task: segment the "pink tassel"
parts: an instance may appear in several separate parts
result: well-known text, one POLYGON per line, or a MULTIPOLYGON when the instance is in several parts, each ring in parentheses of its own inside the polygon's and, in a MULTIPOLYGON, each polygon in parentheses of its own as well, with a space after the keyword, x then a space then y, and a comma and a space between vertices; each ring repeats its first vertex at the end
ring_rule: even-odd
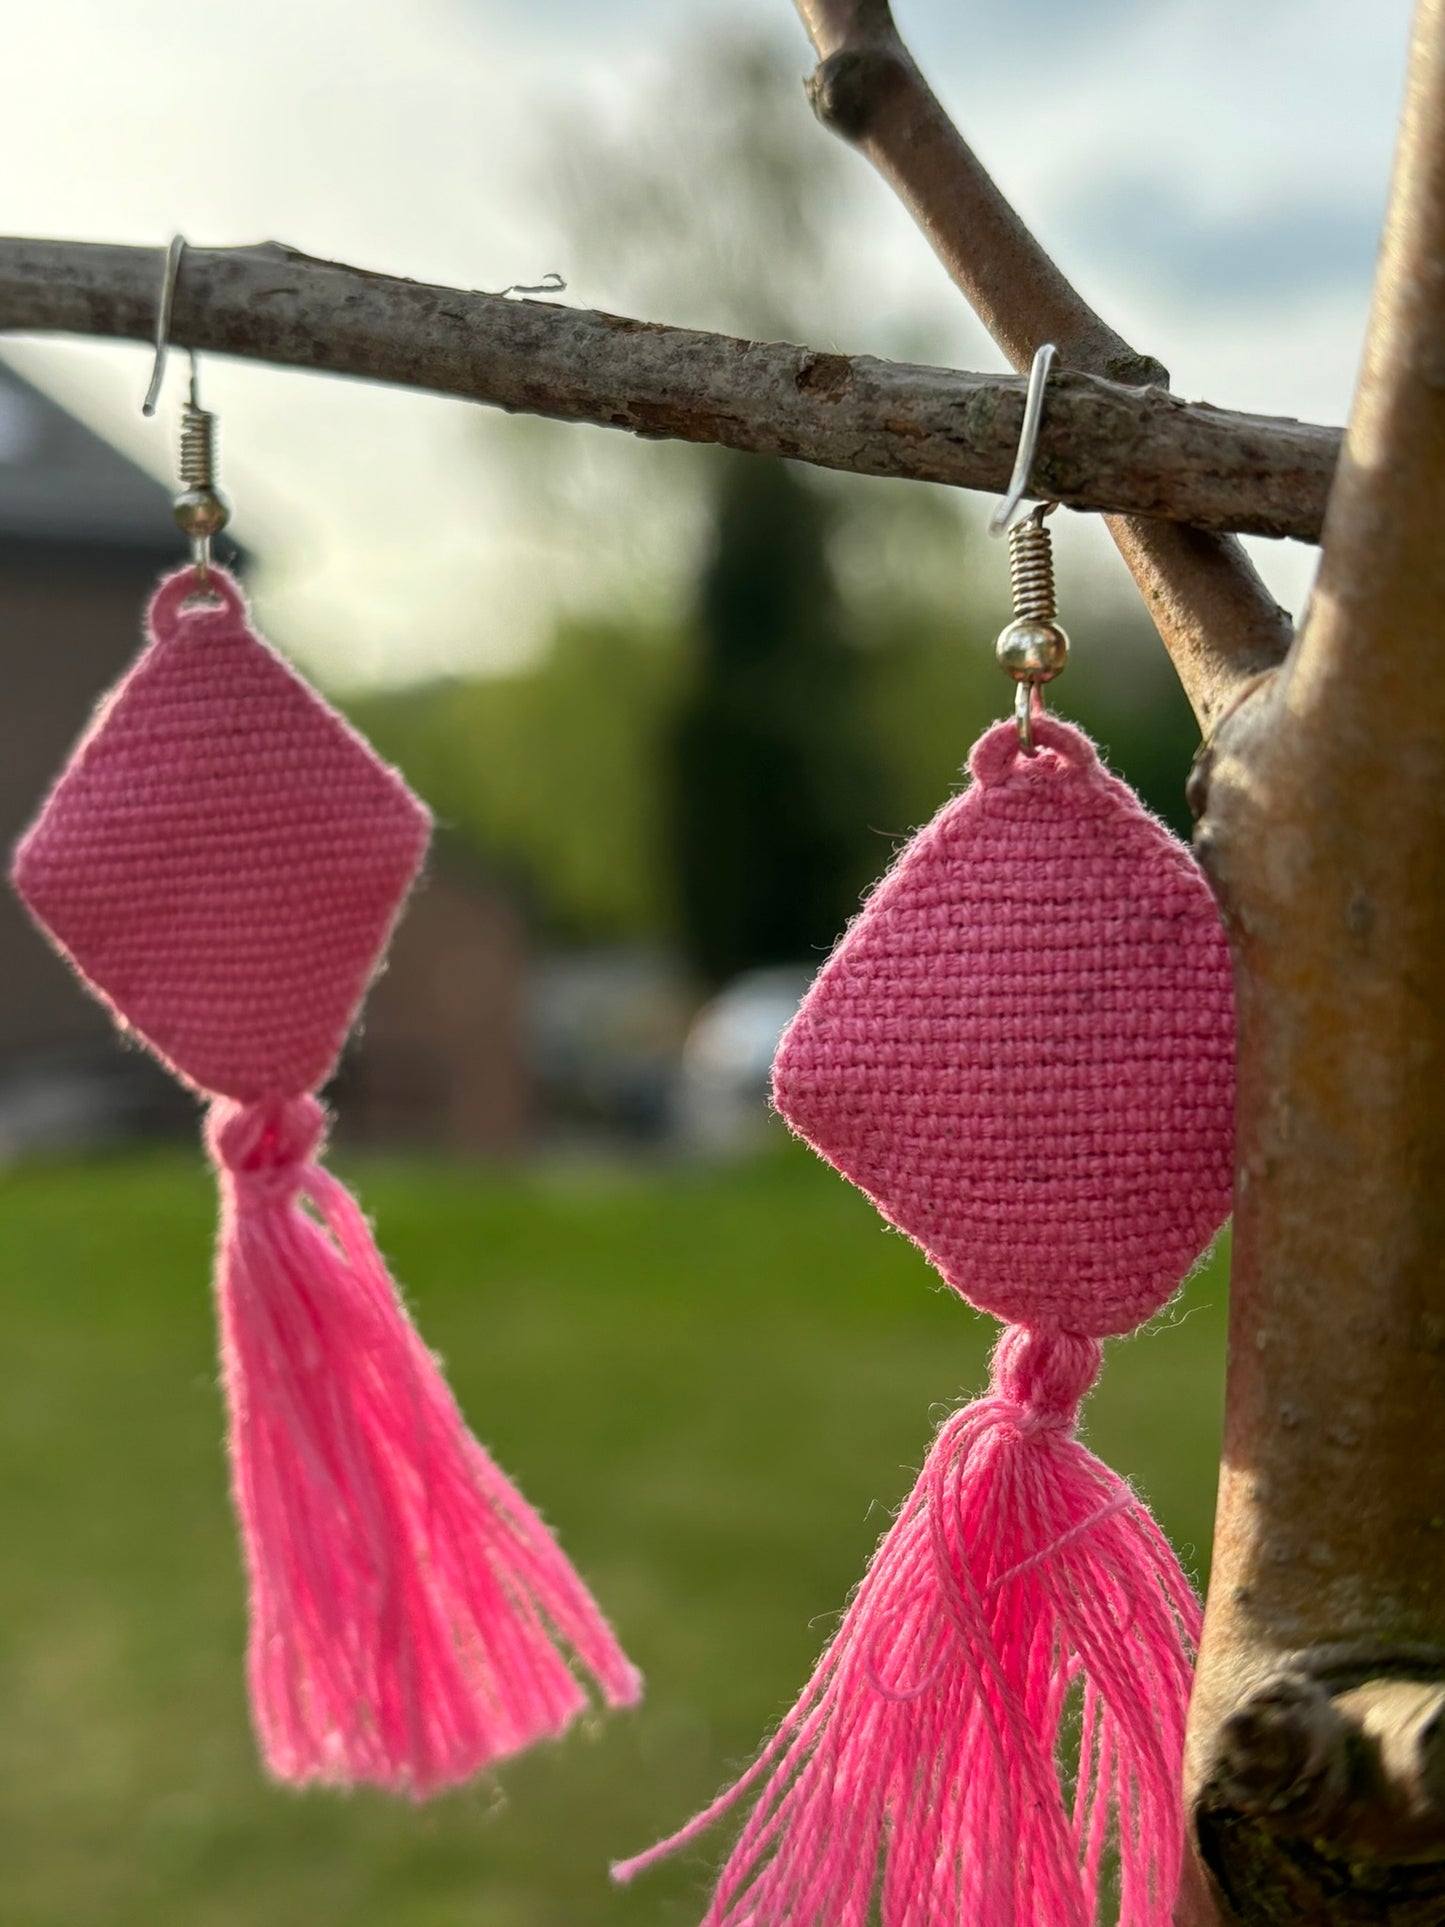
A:
POLYGON ((963 1927, 1093 1927, 1106 1851, 1117 1855, 1120 1927, 1168 1927, 1184 1844, 1178 1787, 1199 1605, 1166 1540, 1132 1490, 1074 1438, 1078 1402, 1099 1371, 1098 1340, 1010 1326, 996 1348, 992 1394, 945 1421, 911 1497, 886 1536, 809 1685, 753 1768, 677 1835, 612 1871, 623 1882, 694 1838, 756 1788, 757 1801, 727 1862, 702 1927, 963 1927), (1076 1716, 1078 1762, 1072 1797, 1065 1791, 1076 1716))
POLYGON ((370 1782, 420 1798, 566 1727, 587 1699, 553 1639, 563 1641, 613 1706, 635 1703, 641 1682, 548 1529, 470 1435, 436 1363, 407 1317, 354 1199, 314 1161, 325 1114, 312 1096, 271 1103, 215 1102, 206 1132, 224 1192, 217 1275, 234 1487, 251 1588, 250 1686, 257 1734, 268 1768, 284 1781, 370 1782))

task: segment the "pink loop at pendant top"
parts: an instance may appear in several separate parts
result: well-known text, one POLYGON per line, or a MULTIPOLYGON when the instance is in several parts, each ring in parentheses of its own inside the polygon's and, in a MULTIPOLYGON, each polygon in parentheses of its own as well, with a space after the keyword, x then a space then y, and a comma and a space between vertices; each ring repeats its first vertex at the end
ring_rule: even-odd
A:
POLYGON ((829 959, 781 1043, 774 1069, 775 1104, 789 1124, 922 1248, 950 1284, 974 1304, 1009 1322, 1103 1337, 1132 1329, 1167 1301, 1228 1214, 1232 1180, 1234 1019, 1229 955, 1216 904, 1192 855, 1099 761, 1092 744, 1073 727, 1041 718, 1034 757, 1021 755, 1011 721, 988 730, 969 759, 974 782, 910 842, 829 959))

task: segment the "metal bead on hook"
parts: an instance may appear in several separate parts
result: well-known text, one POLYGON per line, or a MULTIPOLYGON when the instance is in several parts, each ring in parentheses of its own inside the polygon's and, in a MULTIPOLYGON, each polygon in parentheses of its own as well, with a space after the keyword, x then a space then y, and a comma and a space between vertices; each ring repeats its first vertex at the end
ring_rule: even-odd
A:
MULTIPOLYGON (((179 462, 180 491, 173 500, 173 515, 179 529, 187 536, 200 582, 204 585, 210 564, 212 539, 230 522, 230 504, 216 485, 216 416, 200 405, 196 354, 190 351, 190 390, 182 409, 179 462)), ((157 314, 155 356, 150 383, 143 404, 143 414, 153 416, 164 377, 176 285, 186 242, 177 234, 169 245, 157 314)))
POLYGON ((1070 640, 1057 620, 1051 538, 1044 520, 1058 504, 1041 501, 1017 524, 1011 518, 1027 494, 1038 442, 1044 387, 1057 349, 1047 343, 1037 352, 1031 368, 1022 429, 1009 490, 990 519, 990 535, 1008 534, 1014 618, 999 634, 995 652, 1000 666, 1017 684, 1015 715, 1021 746, 1026 754, 1033 754, 1032 723, 1036 706, 1042 708, 1041 688, 1064 671, 1070 640))

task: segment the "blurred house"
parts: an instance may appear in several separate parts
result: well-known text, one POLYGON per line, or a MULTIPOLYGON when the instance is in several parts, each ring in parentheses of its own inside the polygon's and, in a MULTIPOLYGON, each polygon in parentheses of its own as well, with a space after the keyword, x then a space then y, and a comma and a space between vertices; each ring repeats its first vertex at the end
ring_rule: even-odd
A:
MULTIPOLYGON (((102 692, 120 675, 139 647, 141 613, 157 575, 182 554, 165 489, 38 390, 0 363, 0 846, 8 850, 33 813, 102 692)), ((523 1043, 524 933, 517 908, 485 878, 442 862, 418 891, 367 1010, 363 1035, 344 1066, 348 1137, 489 1152, 515 1151, 526 1137, 530 1105, 523 1043)), ((107 1017, 37 934, 9 890, 0 889, 0 1157, 181 1127, 190 1121, 191 1103, 145 1054, 118 1041, 107 1017)))
MULTIPOLYGON (((102 690, 118 676, 138 647, 142 607, 158 573, 178 552, 166 491, 20 377, 0 367, 0 841, 7 851, 32 814, 102 690)), ((0 889, 0 1155, 26 1147, 98 1139, 184 1117, 187 1108, 168 1079, 137 1052, 119 1048, 108 1019, 41 940, 8 889, 0 889)))
POLYGON ((334 1089, 339 1126, 348 1141, 447 1148, 503 1156, 523 1149, 532 1134, 533 1084, 524 1008, 529 969, 528 933, 515 901, 444 843, 435 852, 394 937, 385 967, 370 991, 359 1032, 348 1051, 334 1089))

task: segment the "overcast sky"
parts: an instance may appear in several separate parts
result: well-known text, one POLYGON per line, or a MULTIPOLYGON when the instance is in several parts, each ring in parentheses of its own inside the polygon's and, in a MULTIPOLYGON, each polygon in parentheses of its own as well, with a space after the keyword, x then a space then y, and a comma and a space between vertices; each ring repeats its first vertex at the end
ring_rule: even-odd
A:
MULTIPOLYGON (((178 9, 155 0, 0 0, 8 75, 0 154, 10 232, 162 245, 174 230, 208 246, 276 238, 313 253, 437 281, 491 289, 560 269, 576 302, 638 313, 656 278, 631 249, 577 271, 548 177, 547 151, 573 124, 601 118, 625 135, 667 98, 707 23, 756 19, 794 52, 800 79, 811 60, 788 0, 345 0, 247 0, 178 9)), ((896 13, 926 71, 995 174, 1106 317, 1171 368, 1177 389, 1227 406, 1343 420, 1358 359, 1401 88, 1409 7, 1401 0, 1031 0, 980 8, 955 0, 897 0, 896 13)), ((512 442, 468 405, 208 359, 204 397, 222 413, 226 485, 237 504, 236 531, 260 556, 263 610, 279 636, 345 678, 509 661, 539 633, 588 560, 553 517, 541 521, 509 483, 512 442)), ((1000 366, 907 218, 860 161, 855 269, 839 299, 832 340, 885 354, 918 331, 958 366, 1000 366)), ((169 430, 138 415, 147 362, 141 349, 59 341, 18 346, 16 363, 155 471, 170 477, 169 430)), ((1309 564, 1307 552, 1259 544, 1276 592, 1297 605, 1309 564)), ((597 511, 627 516, 625 490, 597 511)), ((686 280, 687 233, 674 240, 686 280)), ((685 115, 668 136, 686 149, 685 115)))

